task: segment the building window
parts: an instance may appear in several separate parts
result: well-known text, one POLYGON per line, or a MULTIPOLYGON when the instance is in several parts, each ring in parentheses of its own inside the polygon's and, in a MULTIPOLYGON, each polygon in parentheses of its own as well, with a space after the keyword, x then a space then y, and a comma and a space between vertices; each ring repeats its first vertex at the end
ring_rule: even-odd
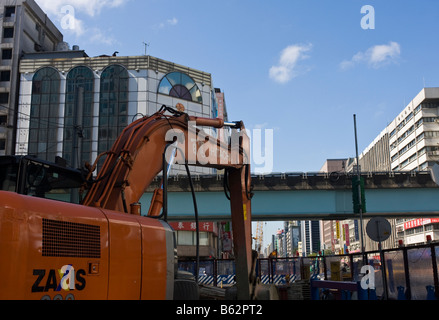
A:
POLYGON ((4 104, 8 104, 9 102, 9 93, 7 92, 2 92, 4 93, 0 93, 0 103, 4 104))
POLYGON ((3 36, 5 39, 8 38, 13 38, 14 36, 14 28, 12 27, 5 27, 4 29, 3 36))
POLYGON ((57 152, 58 134, 60 83, 60 77, 58 71, 48 66, 37 71, 33 77, 32 88, 31 109, 29 135, 29 146, 28 153, 49 161, 54 161, 57 152))
POLYGON ((5 18, 9 18, 13 16, 14 14, 15 16, 15 6, 6 6, 5 9, 5 18))
POLYGON ((3 49, 2 52, 2 59, 4 60, 8 60, 12 59, 12 49, 3 49))
POLYGON ((178 231, 177 234, 177 244, 180 245, 194 245, 194 232, 190 231, 178 231))
POLYGON ((187 75, 183 73, 179 72, 173 72, 166 75, 161 81, 158 88, 158 93, 164 94, 185 100, 199 103, 203 103, 202 102, 201 92, 193 79, 187 75))
POLYGON ((422 105, 423 110, 425 108, 435 108, 439 107, 439 103, 437 102, 423 102, 422 105))
POLYGON ((439 132, 435 131, 426 131, 424 132, 425 134, 425 138, 434 138, 439 137, 439 132))
POLYGON ((81 166, 85 162, 92 163, 92 144, 93 138, 92 134, 93 122, 93 105, 94 83, 94 75, 90 68, 83 66, 79 66, 70 70, 67 76, 66 94, 65 107, 63 157, 73 165, 81 166))
POLYGON ((404 162, 402 162, 400 166, 401 168, 402 169, 409 164, 409 159, 405 160, 404 162))
POLYGON ((5 80, 6 82, 10 81, 11 71, 7 70, 8 71, 1 71, 0 74, 0 81, 4 82, 5 80))
MULTIPOLYGON (((178 230, 177 233, 177 245, 185 245, 192 246, 196 245, 196 233, 192 231, 186 231, 178 230)), ((210 244, 209 237, 209 233, 205 232, 200 232, 199 235, 199 242, 200 246, 207 246, 210 244)))
POLYGON ((127 71, 124 67, 117 65, 113 65, 106 68, 102 73, 100 83, 100 94, 99 117, 99 133, 98 152, 101 153, 109 150, 122 131, 128 124, 128 84, 129 76, 127 71))

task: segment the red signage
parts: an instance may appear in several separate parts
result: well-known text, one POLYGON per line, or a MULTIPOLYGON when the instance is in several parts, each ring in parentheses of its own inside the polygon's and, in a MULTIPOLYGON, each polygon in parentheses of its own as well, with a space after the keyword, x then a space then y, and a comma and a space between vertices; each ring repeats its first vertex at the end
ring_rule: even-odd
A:
MULTIPOLYGON (((180 231, 196 231, 196 223, 194 222, 169 222, 170 226, 175 230, 180 231)), ((199 231, 202 232, 212 232, 216 234, 218 233, 218 229, 216 223, 212 222, 206 222, 202 221, 204 222, 199 222, 199 231)))
POLYGON ((419 218, 421 219, 416 219, 408 221, 404 223, 404 228, 405 230, 421 226, 433 223, 439 223, 439 218, 419 218))
POLYGON ((347 246, 351 245, 350 244, 349 231, 349 224, 345 224, 344 226, 345 232, 345 241, 347 246))

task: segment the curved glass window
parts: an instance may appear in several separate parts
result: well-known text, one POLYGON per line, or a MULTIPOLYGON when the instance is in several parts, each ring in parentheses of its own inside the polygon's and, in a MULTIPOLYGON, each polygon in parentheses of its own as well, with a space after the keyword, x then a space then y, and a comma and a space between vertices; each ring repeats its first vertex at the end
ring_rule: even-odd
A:
POLYGON ((120 133, 128 124, 128 82, 129 76, 127 70, 123 67, 119 65, 111 65, 102 72, 100 84, 99 126, 99 133, 98 152, 99 154, 110 149, 120 133))
POLYGON ((65 109, 65 114, 63 156, 72 165, 80 166, 85 162, 91 163, 92 149, 93 104, 94 82, 94 75, 90 68, 83 66, 72 68, 67 77, 65 109))
POLYGON ((202 99, 201 92, 193 79, 187 75, 183 73, 179 72, 173 72, 166 75, 161 81, 158 88, 159 93, 190 101, 202 103, 202 99))
POLYGON ((57 149, 59 121, 60 78, 59 73, 56 69, 49 67, 44 67, 36 72, 33 77, 32 86, 31 111, 30 115, 29 144, 28 153, 42 159, 54 161, 57 154, 57 149))

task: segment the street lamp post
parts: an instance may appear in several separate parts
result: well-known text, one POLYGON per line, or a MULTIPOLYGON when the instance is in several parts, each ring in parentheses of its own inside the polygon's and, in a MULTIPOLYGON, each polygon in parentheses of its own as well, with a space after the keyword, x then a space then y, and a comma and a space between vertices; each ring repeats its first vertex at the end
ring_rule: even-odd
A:
POLYGON ((357 134, 356 118, 356 114, 353 115, 354 123, 355 144, 356 152, 356 166, 357 182, 358 199, 359 203, 360 227, 360 243, 361 251, 363 258, 363 263, 367 263, 364 255, 365 250, 364 246, 363 229, 363 217, 362 202, 361 181, 361 177, 359 165, 358 147, 357 134))

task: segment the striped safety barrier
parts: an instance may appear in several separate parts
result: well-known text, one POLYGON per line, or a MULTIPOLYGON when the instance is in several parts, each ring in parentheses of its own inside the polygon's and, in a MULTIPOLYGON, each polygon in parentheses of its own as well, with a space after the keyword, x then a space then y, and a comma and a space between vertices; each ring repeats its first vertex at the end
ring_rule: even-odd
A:
MULTIPOLYGON (((261 284, 270 284, 281 285, 286 284, 286 275, 274 275, 271 279, 270 275, 261 275, 261 284)), ((230 285, 235 283, 235 275, 234 274, 230 275, 217 275, 217 285, 223 284, 224 285, 230 284, 230 285)), ((211 275, 200 275, 198 279, 199 284, 210 285, 214 285, 214 277, 211 275)), ((290 275, 289 281, 291 283, 297 280, 297 276, 293 274, 294 275, 290 275)))

